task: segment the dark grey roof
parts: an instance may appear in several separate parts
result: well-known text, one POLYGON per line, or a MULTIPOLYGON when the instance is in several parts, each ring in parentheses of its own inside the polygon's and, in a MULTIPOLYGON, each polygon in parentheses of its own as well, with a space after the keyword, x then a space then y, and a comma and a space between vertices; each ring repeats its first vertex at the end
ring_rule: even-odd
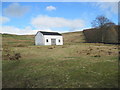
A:
POLYGON ((39 31, 40 32, 44 35, 57 35, 61 36, 61 34, 57 32, 51 32, 39 31))

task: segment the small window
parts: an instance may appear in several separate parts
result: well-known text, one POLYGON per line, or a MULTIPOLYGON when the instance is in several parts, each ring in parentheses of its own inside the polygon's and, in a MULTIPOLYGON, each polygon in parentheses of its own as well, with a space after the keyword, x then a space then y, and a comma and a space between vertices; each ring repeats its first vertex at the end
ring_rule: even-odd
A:
POLYGON ((48 39, 46 39, 46 42, 48 42, 48 39))
POLYGON ((59 41, 60 43, 60 38, 59 41))

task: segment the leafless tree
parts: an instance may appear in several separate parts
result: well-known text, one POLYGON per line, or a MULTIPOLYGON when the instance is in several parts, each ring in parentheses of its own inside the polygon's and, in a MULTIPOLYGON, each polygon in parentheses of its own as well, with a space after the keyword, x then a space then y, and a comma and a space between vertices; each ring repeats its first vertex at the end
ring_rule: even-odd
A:
POLYGON ((93 27, 97 28, 101 28, 106 26, 107 25, 113 25, 114 23, 104 16, 100 15, 102 16, 95 17, 97 18, 91 22, 93 23, 91 23, 93 27))
POLYGON ((100 31, 101 37, 101 42, 103 42, 104 36, 104 32, 103 34, 104 30, 108 29, 106 28, 114 25, 116 25, 114 23, 104 16, 101 15, 101 16, 96 17, 95 20, 94 19, 91 23, 94 28, 97 28, 102 31, 100 31))

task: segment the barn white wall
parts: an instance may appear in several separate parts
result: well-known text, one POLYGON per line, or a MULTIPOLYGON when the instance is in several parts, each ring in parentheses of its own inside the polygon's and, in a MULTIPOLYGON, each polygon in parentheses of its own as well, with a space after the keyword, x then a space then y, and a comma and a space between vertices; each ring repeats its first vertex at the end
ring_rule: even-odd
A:
POLYGON ((35 45, 44 45, 45 43, 44 42, 44 38, 42 33, 38 32, 36 36, 35 37, 35 45))
POLYGON ((57 36, 53 35, 55 36, 51 35, 44 35, 45 45, 51 45, 51 39, 56 39, 56 45, 63 45, 63 38, 64 37, 60 36, 55 35, 57 36), (46 39, 48 39, 48 42, 46 42, 46 39), (60 39, 60 43, 59 41, 60 39))

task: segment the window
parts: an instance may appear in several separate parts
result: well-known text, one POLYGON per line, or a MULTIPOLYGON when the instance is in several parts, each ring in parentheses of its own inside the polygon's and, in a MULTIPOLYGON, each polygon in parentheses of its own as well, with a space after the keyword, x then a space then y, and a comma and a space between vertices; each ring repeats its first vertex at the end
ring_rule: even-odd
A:
POLYGON ((60 38, 59 41, 60 43, 60 38))
POLYGON ((46 42, 48 42, 48 39, 46 39, 46 42))

